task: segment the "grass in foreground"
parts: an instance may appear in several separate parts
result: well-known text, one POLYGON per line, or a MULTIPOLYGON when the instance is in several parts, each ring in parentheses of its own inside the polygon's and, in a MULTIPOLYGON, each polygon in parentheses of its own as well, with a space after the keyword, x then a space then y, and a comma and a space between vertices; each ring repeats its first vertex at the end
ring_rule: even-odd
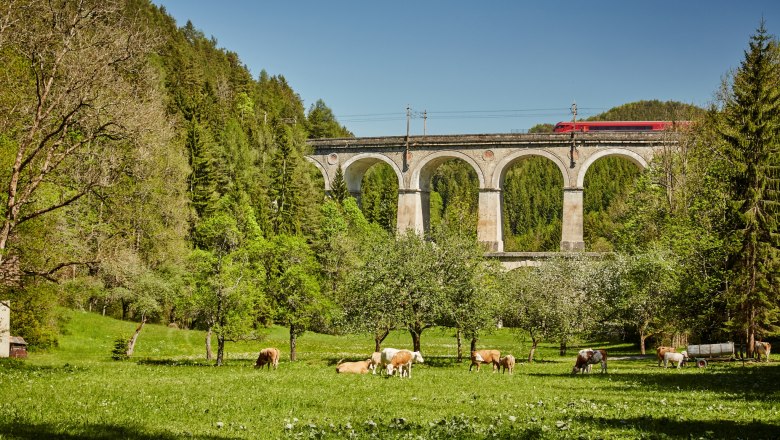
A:
MULTIPOLYGON (((414 366, 412 379, 335 374, 335 364, 340 358, 365 359, 374 347, 369 337, 307 334, 299 340, 300 362, 282 362, 277 371, 254 370, 254 359, 261 346, 276 346, 288 355, 285 329, 273 329, 265 341, 228 345, 228 365, 217 368, 203 360, 203 333, 149 326, 142 332, 134 361, 120 362, 110 361, 111 344, 119 334, 132 332, 134 325, 84 313, 73 312, 59 350, 33 355, 26 361, 0 361, 0 438, 126 438, 133 439, 216 438, 722 438, 777 438, 780 428, 780 367, 774 364, 711 363, 707 369, 663 370, 652 359, 611 361, 609 375, 570 376, 575 354, 560 358, 554 346, 543 346, 539 363, 518 365, 514 375, 468 372, 468 363, 455 363, 455 345, 450 330, 426 331, 422 340, 426 364, 414 366)), ((495 347, 522 360, 529 348, 510 331, 503 329, 482 339, 480 347, 495 347)), ((410 336, 400 332, 391 336, 385 346, 408 347, 410 336)), ((627 347, 607 347, 619 351, 627 347)))

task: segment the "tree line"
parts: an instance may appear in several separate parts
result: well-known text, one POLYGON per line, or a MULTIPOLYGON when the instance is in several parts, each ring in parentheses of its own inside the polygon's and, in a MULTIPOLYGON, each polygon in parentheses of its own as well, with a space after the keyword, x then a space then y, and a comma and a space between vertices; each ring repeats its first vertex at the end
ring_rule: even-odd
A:
MULTIPOLYGON (((238 57, 188 23, 179 28, 165 10, 145 0, 79 1, 11 0, 0 7, 0 74, 7 85, 0 93, 0 202, 0 281, 3 300, 10 299, 14 329, 36 347, 56 345, 58 306, 75 307, 140 323, 155 322, 206 330, 205 353, 221 365, 227 341, 261 337, 267 325, 288 327, 293 360, 297 338, 307 331, 371 333, 377 348, 391 329, 408 329, 415 350, 420 348, 423 331, 433 326, 453 327, 460 351, 464 339, 472 345, 499 322, 525 329, 535 344, 542 340, 559 340, 562 351, 576 338, 600 335, 646 342, 678 334, 709 340, 734 335, 747 342, 776 333, 778 318, 778 107, 778 44, 761 25, 752 39, 741 68, 725 80, 717 103, 703 112, 686 105, 651 101, 613 109, 603 117, 626 119, 694 119, 678 145, 660 154, 644 173, 627 164, 601 159, 586 176, 586 240, 590 249, 614 252, 598 262, 567 255, 536 268, 505 273, 484 258, 476 242, 477 183, 472 171, 456 160, 439 166, 432 179, 430 235, 395 235, 397 196, 393 175, 381 167, 372 167, 364 179, 360 207, 337 180, 329 197, 324 194, 320 175, 304 160, 307 137, 352 137, 321 99, 307 108, 282 75, 251 74, 238 57), (585 324, 574 315, 585 306, 598 312, 585 324)), ((524 250, 555 250, 559 243, 562 191, 557 170, 541 158, 522 161, 507 174, 505 190, 505 242, 524 250)))

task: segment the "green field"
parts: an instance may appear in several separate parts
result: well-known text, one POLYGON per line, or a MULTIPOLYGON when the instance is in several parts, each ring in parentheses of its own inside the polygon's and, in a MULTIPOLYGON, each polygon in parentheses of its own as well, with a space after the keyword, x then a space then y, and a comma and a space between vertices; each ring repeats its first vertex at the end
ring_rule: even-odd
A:
MULTIPOLYGON (((111 361, 110 354, 114 339, 131 334, 134 324, 80 312, 65 311, 68 320, 58 349, 45 353, 32 353, 27 361, 3 360, 0 364, 0 439, 15 438, 171 439, 178 438, 699 438, 780 438, 780 365, 773 363, 712 362, 706 370, 690 367, 680 370, 658 368, 653 359, 611 360, 609 375, 570 376, 575 353, 560 358, 554 345, 543 346, 535 364, 519 363, 514 374, 468 373, 468 363, 456 363, 453 331, 446 329, 425 331, 422 340, 425 364, 415 365, 411 379, 335 374, 337 360, 367 358, 374 346, 370 336, 330 336, 308 333, 299 339, 299 362, 288 362, 287 332, 280 328, 270 329, 265 341, 227 344, 227 365, 219 368, 203 360, 204 333, 147 325, 141 333, 135 355, 131 361, 111 361), (253 365, 258 349, 274 345, 283 351, 278 371, 254 370, 253 365)), ((497 348, 522 360, 527 354, 529 345, 512 330, 502 329, 480 341, 480 347, 497 348)), ((384 346, 409 347, 410 337, 401 331, 390 336, 384 346)), ((618 358, 637 354, 628 346, 605 346, 618 358)))

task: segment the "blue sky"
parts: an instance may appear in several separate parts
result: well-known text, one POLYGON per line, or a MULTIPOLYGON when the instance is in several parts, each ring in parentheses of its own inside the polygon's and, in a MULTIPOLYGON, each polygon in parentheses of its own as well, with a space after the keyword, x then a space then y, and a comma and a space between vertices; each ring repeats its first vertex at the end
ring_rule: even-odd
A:
POLYGON ((712 102, 723 77, 742 62, 748 42, 763 17, 769 33, 780 36, 780 0, 642 1, 415 1, 352 1, 152 0, 174 17, 180 27, 190 19, 196 28, 217 39, 219 46, 237 53, 256 78, 262 69, 273 75, 282 74, 308 107, 322 98, 339 120, 358 136, 405 135, 407 104, 412 108, 411 134, 423 134, 423 119, 417 115, 427 110, 426 134, 502 133, 527 129, 536 124, 570 119, 569 107, 576 100, 580 117, 587 117, 628 102, 653 99, 678 101, 704 106, 712 102))

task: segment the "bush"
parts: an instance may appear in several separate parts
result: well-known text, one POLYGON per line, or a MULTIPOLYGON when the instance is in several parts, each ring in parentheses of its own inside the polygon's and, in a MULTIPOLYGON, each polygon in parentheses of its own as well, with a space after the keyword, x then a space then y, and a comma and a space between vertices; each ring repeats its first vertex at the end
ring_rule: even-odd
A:
POLYGON ((114 360, 120 361, 129 359, 129 356, 127 356, 127 338, 123 337, 117 337, 114 341, 111 358, 114 360))

